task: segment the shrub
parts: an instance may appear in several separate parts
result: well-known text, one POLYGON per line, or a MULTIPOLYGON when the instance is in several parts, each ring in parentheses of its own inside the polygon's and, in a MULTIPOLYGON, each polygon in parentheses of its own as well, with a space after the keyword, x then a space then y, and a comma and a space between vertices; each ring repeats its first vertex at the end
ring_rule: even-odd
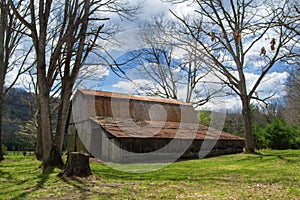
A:
POLYGON ((256 148, 259 149, 265 148, 280 149, 299 149, 300 147, 300 128, 296 126, 293 126, 288 124, 282 119, 274 119, 268 124, 264 126, 266 127, 260 127, 256 124, 253 125, 253 132, 255 140, 256 148))
POLYGON ((265 149, 269 148, 269 144, 270 142, 267 138, 267 132, 263 129, 265 128, 260 127, 257 123, 254 123, 252 127, 253 134, 254 138, 255 146, 256 149, 265 149))
POLYGON ((294 147, 295 143, 296 135, 295 131, 297 130, 290 125, 286 124, 286 122, 284 120, 280 119, 274 119, 270 124, 266 125, 265 130, 268 134, 267 135, 267 140, 268 138, 270 142, 269 147, 273 149, 290 149, 294 147))

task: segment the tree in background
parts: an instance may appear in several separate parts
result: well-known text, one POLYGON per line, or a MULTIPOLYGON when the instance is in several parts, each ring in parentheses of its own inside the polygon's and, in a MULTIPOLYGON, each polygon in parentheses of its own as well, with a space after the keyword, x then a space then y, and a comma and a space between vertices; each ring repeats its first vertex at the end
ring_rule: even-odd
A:
MULTIPOLYGON (((13 14, 7 0, 2 0, 0 3, 0 146, 2 146, 2 129, 3 119, 2 121, 3 113, 3 102, 5 96, 14 85, 20 76, 28 70, 31 66, 25 66, 25 63, 32 49, 27 49, 23 45, 24 51, 20 50, 19 48, 22 44, 20 43, 24 42, 24 27, 16 18, 13 14), (13 80, 7 81, 7 75, 14 70, 16 73, 13 80)), ((26 16, 27 12, 22 6, 20 2, 15 1, 16 5, 18 9, 22 10, 22 14, 26 16)), ((0 148, 0 161, 4 159, 2 153, 2 148, 0 148)))
POLYGON ((300 126, 300 22, 299 24, 300 18, 300 5, 298 1, 285 1, 290 6, 285 10, 284 14, 286 21, 281 20, 280 23, 282 23, 285 27, 289 29, 295 33, 295 37, 293 39, 298 44, 294 47, 289 45, 288 50, 292 51, 293 55, 286 60, 289 65, 295 66, 295 68, 291 70, 289 78, 286 85, 286 98, 285 96, 286 103, 285 118, 288 123, 300 126))
POLYGON ((254 124, 253 129, 254 137, 255 135, 256 148, 259 149, 269 148, 274 149, 299 149, 300 147, 300 130, 299 126, 297 126, 291 125, 286 123, 284 119, 280 118, 274 118, 270 123, 266 124, 262 127, 258 126, 258 124, 254 124))
POLYGON ((95 49, 100 39, 106 38, 104 36, 110 33, 109 28, 105 30, 104 27, 105 21, 109 20, 108 13, 115 13, 124 16, 130 17, 134 15, 138 7, 134 6, 127 2, 116 0, 96 1, 98 0, 75 0, 59 2, 50 0, 46 0, 32 1, 34 0, 22 1, 24 5, 28 5, 29 13, 29 17, 23 17, 21 11, 12 0, 8 0, 15 15, 18 19, 28 30, 34 46, 36 58, 36 67, 38 108, 39 112, 38 123, 39 127, 38 136, 38 146, 42 146, 42 152, 37 152, 42 158, 44 170, 50 167, 62 167, 63 163, 61 155, 64 135, 67 121, 67 114, 69 110, 71 96, 74 84, 78 74, 90 52, 95 49), (51 109, 53 98, 51 97, 55 97, 57 111, 55 117, 51 109))
POLYGON ((244 127, 244 123, 243 118, 239 110, 234 110, 236 111, 230 111, 226 113, 226 118, 224 124, 223 130, 226 132, 234 134, 242 137, 244 136, 244 132, 245 128, 244 127))
POLYGON ((223 87, 219 82, 216 86, 212 80, 211 82, 206 78, 209 74, 211 70, 209 58, 204 54, 200 56, 196 41, 192 36, 182 34, 185 29, 180 23, 168 20, 162 16, 157 16, 151 21, 139 32, 140 50, 133 52, 133 60, 138 63, 137 72, 137 77, 142 77, 146 80, 150 81, 150 84, 144 84, 141 86, 138 85, 139 89, 149 95, 156 95, 164 98, 181 99, 191 104, 195 107, 201 106, 208 102, 211 98, 216 96, 220 92, 223 87))
MULTIPOLYGON (((255 149, 300 149, 300 127, 292 124, 287 123, 283 118, 285 113, 284 102, 277 101, 267 107, 251 104, 251 119, 253 123, 252 126, 253 135, 254 139, 255 149)), ((244 130, 244 123, 240 111, 236 110, 226 114, 226 119, 223 130, 237 135, 242 137, 244 130)))
POLYGON ((205 126, 209 126, 211 121, 212 113, 211 111, 204 110, 200 110, 198 116, 199 116, 199 120, 200 124, 204 125, 205 126))
POLYGON ((286 48, 289 53, 284 60, 288 65, 292 66, 290 70, 290 74, 286 84, 286 94, 284 98, 284 107, 280 109, 276 108, 277 116, 272 118, 263 126, 257 126, 258 124, 254 124, 254 133, 257 139, 256 144, 257 148, 287 149, 291 148, 296 149, 300 149, 300 134, 299 130, 300 120, 300 81, 299 77, 300 55, 300 41, 300 22, 299 24, 300 16, 300 5, 298 1, 291 0, 282 1, 285 6, 282 9, 282 15, 278 19, 278 23, 294 33, 291 39, 293 42, 286 46, 286 48))
POLYGON ((205 52, 214 62, 213 68, 220 80, 230 88, 235 94, 239 96, 242 104, 242 112, 245 130, 246 152, 254 152, 255 146, 252 132, 251 111, 251 99, 255 99, 265 101, 256 95, 257 89, 261 84, 265 76, 275 64, 282 60, 289 52, 285 51, 284 47, 291 42, 295 34, 290 30, 284 27, 282 23, 278 23, 279 19, 285 21, 283 10, 288 6, 280 1, 259 2, 251 0, 225 1, 215 0, 177 1, 175 0, 171 2, 184 3, 190 2, 195 8, 195 15, 191 16, 179 16, 179 14, 172 12, 174 16, 186 26, 187 30, 186 34, 192 35, 201 48, 201 52, 205 52), (259 77, 251 85, 247 84, 247 80, 246 73, 249 68, 255 67, 259 77))
POLYGON ((34 121, 32 120, 28 121, 25 124, 19 125, 19 129, 17 133, 15 134, 17 135, 16 139, 20 146, 22 146, 22 148, 28 148, 32 149, 35 147, 37 139, 37 129, 34 121))
POLYGON ((300 70, 298 69, 294 69, 290 74, 290 76, 286 85, 286 93, 287 93, 285 97, 286 105, 285 113, 284 114, 286 121, 291 124, 298 125, 299 127, 300 123, 300 70))

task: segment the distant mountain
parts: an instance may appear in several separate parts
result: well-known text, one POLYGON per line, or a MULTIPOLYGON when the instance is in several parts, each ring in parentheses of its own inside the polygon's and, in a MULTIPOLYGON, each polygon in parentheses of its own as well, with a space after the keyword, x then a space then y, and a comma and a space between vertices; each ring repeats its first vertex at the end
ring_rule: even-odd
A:
POLYGON ((4 145, 9 149, 7 150, 13 150, 13 147, 16 151, 20 148, 18 142, 16 138, 16 134, 22 125, 31 120, 32 120, 35 109, 36 108, 35 95, 26 91, 23 89, 16 88, 12 88, 4 98, 3 115, 3 124, 2 131, 3 129, 2 141, 4 145))
POLYGON ((35 95, 26 91, 23 89, 16 88, 12 88, 6 96, 5 95, 4 102, 4 117, 8 118, 11 120, 15 120, 28 121, 28 120, 32 119, 33 114, 35 105, 36 104, 35 99, 35 95))

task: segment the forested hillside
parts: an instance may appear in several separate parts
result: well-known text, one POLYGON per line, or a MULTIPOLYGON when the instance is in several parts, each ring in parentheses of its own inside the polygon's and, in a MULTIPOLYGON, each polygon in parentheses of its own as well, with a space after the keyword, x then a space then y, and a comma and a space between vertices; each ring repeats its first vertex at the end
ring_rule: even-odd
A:
POLYGON ((32 134, 36 130, 32 119, 35 111, 35 98, 34 94, 26 92, 25 90, 16 88, 12 88, 6 96, 4 100, 4 104, 3 109, 4 110, 3 117, 3 145, 5 145, 8 150, 19 150, 23 148, 32 148, 34 144, 30 141, 32 137, 27 135, 32 134))

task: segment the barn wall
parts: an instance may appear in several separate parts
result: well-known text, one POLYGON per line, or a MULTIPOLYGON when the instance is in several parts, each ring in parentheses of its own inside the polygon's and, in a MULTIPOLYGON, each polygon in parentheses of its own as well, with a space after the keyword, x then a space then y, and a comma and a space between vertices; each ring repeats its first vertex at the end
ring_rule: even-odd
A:
POLYGON ((242 140, 216 140, 218 141, 212 140, 206 140, 204 145, 203 140, 194 140, 189 149, 185 152, 181 158, 184 159, 188 159, 199 158, 199 153, 201 149, 201 153, 200 155, 205 157, 218 156, 228 154, 240 153, 243 152, 244 145, 244 141, 242 140))
POLYGON ((91 152, 90 153, 95 157, 101 160, 106 162, 110 162, 114 161, 115 162, 119 162, 120 160, 121 153, 119 150, 119 140, 117 140, 110 134, 101 127, 98 124, 94 123, 94 134, 92 138, 93 143, 93 147, 91 152))
POLYGON ((197 117, 192 106, 188 105, 171 104, 158 102, 146 101, 140 101, 134 100, 113 98, 107 97, 96 97, 95 105, 96 111, 97 116, 113 117, 120 118, 130 118, 136 120, 168 121, 177 122, 190 122, 191 120, 196 121, 197 117), (155 114, 156 112, 156 116, 150 118, 149 113, 151 109, 155 114), (168 116, 164 119, 160 119, 160 116, 164 115, 165 114, 168 116), (184 115, 189 117, 182 117, 187 120, 183 121, 181 116, 184 115), (164 110, 160 109, 163 106, 164 110))
POLYGON ((95 106, 95 97, 82 94, 81 92, 77 92, 73 98, 72 101, 72 112, 73 122, 78 123, 80 123, 87 120, 91 117, 96 117, 95 106))
MULTIPOLYGON (((193 140, 167 139, 161 138, 157 139, 149 138, 122 138, 108 137, 112 136, 95 123, 92 126, 91 133, 85 133, 88 137, 87 141, 90 141, 89 146, 87 151, 78 138, 78 151, 90 152, 94 156, 106 162, 128 163, 141 162, 165 162, 172 161, 178 158, 181 159, 194 159, 199 158, 199 154, 200 148, 202 153, 205 153, 205 157, 224 155, 225 154, 239 153, 243 151, 244 141, 240 140, 225 140, 211 141, 214 145, 213 150, 202 148, 203 140, 193 140), (153 155, 155 156, 145 157, 143 153, 147 154, 162 149, 164 151, 158 151, 153 155), (132 157, 132 152, 136 153, 132 157), (185 154, 181 155, 184 150, 185 154), (185 147, 189 148, 185 151, 185 147), (205 150, 209 150, 206 153, 205 150), (172 145, 169 143, 172 142, 172 145)), ((71 135, 68 140, 68 149, 73 151, 72 140, 74 143, 74 136, 71 135)))
POLYGON ((205 153, 205 157, 217 156, 226 154, 239 153, 243 152, 244 141, 238 140, 226 140, 210 141, 216 143, 212 149, 201 149, 202 144, 204 140, 186 140, 174 139, 176 140, 169 139, 129 138, 114 138, 113 143, 118 146, 122 149, 127 150, 121 152, 116 148, 113 149, 112 147, 108 148, 110 151, 110 156, 108 157, 108 161, 125 163, 144 162, 167 162, 176 158, 183 159, 194 159, 199 158, 199 154, 200 148, 202 153, 205 153), (147 154, 160 149, 163 148, 163 151, 159 151, 152 155, 155 156, 145 156, 143 153, 147 154), (132 153, 126 153, 126 151, 131 152, 137 153, 132 157, 132 153), (182 156, 182 152, 185 152, 182 156), (186 151, 186 146, 188 148, 186 151), (169 144, 172 142, 172 145, 169 144), (206 152, 204 151, 209 150, 206 152))

